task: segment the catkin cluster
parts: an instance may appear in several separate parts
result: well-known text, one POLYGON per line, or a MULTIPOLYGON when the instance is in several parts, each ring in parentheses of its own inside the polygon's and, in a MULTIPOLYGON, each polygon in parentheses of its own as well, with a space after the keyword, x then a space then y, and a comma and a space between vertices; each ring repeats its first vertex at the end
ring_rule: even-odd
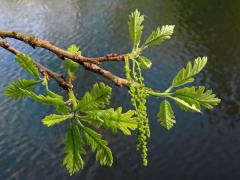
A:
POLYGON ((137 150, 141 151, 142 155, 143 165, 147 166, 147 150, 148 152, 147 145, 147 138, 150 137, 150 131, 149 124, 147 116, 146 99, 147 94, 144 91, 145 86, 143 81, 144 79, 141 73, 141 69, 139 64, 136 60, 132 60, 132 68, 130 71, 129 65, 128 58, 125 63, 126 65, 125 67, 126 77, 129 83, 129 93, 131 96, 131 102, 135 109, 138 126, 137 129, 137 143, 136 141, 137 150))

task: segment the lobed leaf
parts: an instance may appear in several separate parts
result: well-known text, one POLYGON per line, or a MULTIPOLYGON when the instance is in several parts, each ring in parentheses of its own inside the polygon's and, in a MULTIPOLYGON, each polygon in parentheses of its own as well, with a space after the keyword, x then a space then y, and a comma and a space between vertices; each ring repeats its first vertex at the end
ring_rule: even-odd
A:
POLYGON ((102 125, 104 121, 101 117, 102 111, 105 111, 103 110, 96 110, 94 111, 88 111, 86 115, 79 117, 80 120, 87 122, 87 123, 92 125, 96 127, 98 127, 102 126, 102 125))
POLYGON ((166 100, 162 101, 162 102, 160 106, 160 110, 157 116, 159 121, 162 126, 168 130, 170 130, 176 122, 173 110, 172 109, 171 104, 166 100))
POLYGON ((177 87, 194 81, 193 75, 194 76, 198 73, 203 69, 207 62, 207 57, 201 57, 203 58, 198 57, 197 60, 196 58, 193 65, 189 62, 186 67, 187 68, 182 68, 177 74, 174 78, 172 83, 172 87, 177 87))
POLYGON ((20 79, 15 82, 17 83, 10 83, 6 90, 5 90, 4 94, 9 97, 15 100, 18 100, 23 98, 27 95, 24 93, 23 93, 21 89, 28 90, 26 91, 30 91, 34 90, 36 84, 35 80, 31 79, 32 80, 20 79))
POLYGON ((105 108, 109 103, 111 95, 111 87, 107 86, 103 83, 95 83, 93 86, 93 87, 89 93, 89 91, 85 93, 81 100, 78 103, 77 107, 80 111, 85 112, 96 110, 97 110, 100 108, 105 108))
POLYGON ((98 127, 102 125, 106 128, 108 128, 112 130, 113 132, 117 132, 118 130, 122 131, 125 135, 131 135, 131 131, 135 130, 137 127, 137 122, 135 117, 133 117, 135 113, 135 111, 131 110, 125 113, 122 113, 122 108, 120 107, 115 110, 112 108, 104 110, 100 110, 88 112, 84 119, 84 120, 93 125, 98 127))
POLYGON ((158 45, 164 41, 171 38, 172 33, 173 35, 174 27, 176 26, 172 25, 166 25, 161 27, 159 27, 149 35, 149 36, 145 42, 142 46, 141 48, 144 49, 150 46, 153 46, 158 45))
POLYGON ((64 121, 68 119, 71 119, 73 116, 73 114, 62 115, 52 114, 50 115, 45 117, 42 121, 43 124, 49 127, 55 124, 62 123, 60 122, 64 121))
POLYGON ((100 162, 101 165, 105 165, 112 166, 113 160, 113 158, 112 153, 110 149, 107 145, 108 144, 107 141, 103 140, 101 134, 100 134, 89 128, 84 126, 82 126, 83 132, 82 132, 87 144, 90 145, 91 148, 94 153, 96 150, 96 160, 100 162))
POLYGON ((212 90, 206 90, 205 92, 205 87, 204 86, 200 86, 197 90, 195 87, 187 87, 180 89, 176 90, 176 91, 175 95, 186 102, 191 105, 195 105, 199 110, 201 107, 202 106, 208 109, 212 109, 214 105, 215 106, 219 104, 221 100, 220 99, 216 97, 216 95, 212 93, 212 90))
POLYGON ((130 37, 133 44, 133 47, 136 48, 137 48, 140 42, 140 41, 142 34, 143 27, 142 23, 144 19, 144 16, 139 14, 141 13, 136 9, 136 10, 129 15, 129 23, 128 21, 129 31, 130 37))
POLYGON ((72 175, 81 169, 83 169, 84 163, 83 158, 82 160, 81 154, 85 154, 86 153, 84 149, 83 148, 84 143, 80 136, 80 134, 79 130, 77 126, 73 124, 70 124, 67 130, 67 134, 65 140, 65 146, 64 151, 66 155, 63 161, 63 163, 66 167, 70 175, 72 175))
POLYGON ((192 105, 185 101, 177 97, 169 97, 172 99, 178 104, 180 108, 186 111, 197 112, 201 113, 200 109, 195 106, 197 105, 193 104, 192 105))
POLYGON ((65 103, 62 98, 53 97, 46 95, 48 96, 41 95, 43 94, 38 95, 33 92, 20 88, 18 89, 25 95, 23 96, 27 96, 36 101, 41 102, 39 103, 50 105, 55 107, 57 111, 57 112, 62 113, 66 113, 70 110, 69 109, 65 104, 65 103))
POLYGON ((47 95, 53 98, 57 98, 63 100, 63 97, 60 95, 59 95, 48 89, 46 89, 47 95))
POLYGON ((20 53, 18 53, 16 58, 15 59, 16 62, 18 62, 20 66, 24 69, 30 74, 35 77, 35 78, 40 79, 40 77, 38 69, 35 64, 34 64, 32 59, 31 59, 29 55, 24 54, 20 53))
POLYGON ((105 111, 102 118, 104 122, 103 125, 104 127, 112 129, 113 132, 117 132, 117 130, 119 130, 123 132, 123 134, 127 135, 131 135, 131 131, 135 130, 137 127, 137 121, 135 117, 133 117, 136 111, 130 110, 124 113, 122 113, 122 107, 120 107, 115 110, 113 108, 106 110, 105 111))

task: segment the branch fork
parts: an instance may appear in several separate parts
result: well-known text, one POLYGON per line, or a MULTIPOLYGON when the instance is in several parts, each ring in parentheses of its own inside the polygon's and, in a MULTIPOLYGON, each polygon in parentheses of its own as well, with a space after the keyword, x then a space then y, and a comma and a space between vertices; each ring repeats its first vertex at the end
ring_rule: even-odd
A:
MULTIPOLYGON (((34 48, 39 47, 48 50, 56 55, 62 59, 68 58, 81 65, 87 70, 98 74, 112 81, 116 85, 122 87, 128 87, 128 82, 126 79, 122 78, 99 66, 102 62, 113 61, 118 61, 116 62, 124 61, 124 57, 128 54, 123 54, 119 55, 113 52, 114 53, 107 54, 103 56, 97 57, 86 57, 69 52, 56 46, 51 42, 32 35, 29 35, 14 31, 6 31, 0 29, 0 36, 2 39, 9 38, 19 40, 26 43, 34 48)), ((36 61, 32 59, 34 64, 39 68, 40 72, 46 74, 58 83, 63 89, 68 90, 73 88, 64 77, 60 74, 49 69, 36 61)), ((6 50, 16 55, 21 52, 11 46, 11 44, 4 40, 0 40, 0 46, 6 50)))

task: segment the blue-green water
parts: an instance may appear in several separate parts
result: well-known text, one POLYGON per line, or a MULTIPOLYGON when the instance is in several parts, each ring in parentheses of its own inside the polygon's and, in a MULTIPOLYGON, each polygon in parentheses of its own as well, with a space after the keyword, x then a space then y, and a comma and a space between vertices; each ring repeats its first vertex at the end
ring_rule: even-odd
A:
MULTIPOLYGON (((30 77, 14 63, 12 54, 0 49, 0 168, 0 179, 35 179, 92 179, 109 180, 118 179, 197 180, 231 180, 240 179, 240 127, 238 123, 240 119, 240 98, 239 94, 240 82, 240 1, 208 0, 195 1, 191 0, 176 1, 172 0, 64 0, 0 0, 0 29, 15 30, 36 35, 49 40, 62 48, 66 48, 73 43, 79 44, 85 56, 98 56, 114 51, 120 53, 127 52, 131 48, 129 43, 127 23, 129 13, 137 8, 145 15, 145 37, 158 25, 175 24, 176 26, 173 38, 160 46, 146 51, 146 53, 153 61, 152 70, 144 72, 147 85, 155 89, 163 90, 170 85, 171 80, 180 67, 196 57, 205 55, 209 57, 208 65, 197 79, 197 83, 201 83, 214 90, 222 100, 221 105, 210 111, 205 111, 203 115, 184 112, 175 107, 177 122, 171 131, 164 130, 156 121, 156 114, 159 108, 159 102, 156 98, 148 102, 149 115, 151 126, 151 137, 149 141, 149 167, 142 167, 140 157, 135 150, 135 137, 126 137, 121 134, 113 134, 104 131, 104 136, 109 142, 114 155, 114 163, 112 168, 98 166, 92 153, 85 157, 86 166, 82 172, 70 177, 62 165, 63 153, 62 155, 63 141, 66 130, 65 124, 49 128, 42 125, 41 118, 54 111, 28 99, 18 102, 13 101, 3 96, 3 92, 9 82, 21 77, 30 77)), ((113 87, 112 107, 123 106, 125 110, 131 108, 128 98, 127 90, 115 87, 111 82, 81 68, 77 74, 78 78, 75 83, 75 87, 80 95, 96 81, 103 81, 113 87)), ((46 66, 64 73, 62 60, 47 51, 37 48, 36 50, 15 40, 9 40, 16 48, 31 55, 46 66)), ((106 63, 104 66, 119 75, 123 75, 123 63, 106 63)), ((65 93, 53 82, 51 86, 55 91, 65 93)))

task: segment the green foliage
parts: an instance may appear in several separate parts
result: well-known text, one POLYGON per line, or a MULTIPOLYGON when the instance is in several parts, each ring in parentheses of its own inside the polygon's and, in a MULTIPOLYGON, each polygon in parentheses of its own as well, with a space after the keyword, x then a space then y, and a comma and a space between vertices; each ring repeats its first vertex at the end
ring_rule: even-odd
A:
POLYGON ((200 57, 196 59, 195 60, 193 65, 189 62, 186 67, 187 68, 182 68, 177 74, 174 78, 172 83, 172 87, 176 87, 181 86, 188 83, 193 82, 194 80, 193 76, 194 76, 198 73, 203 69, 207 62, 207 57, 204 57, 200 58, 200 57))
POLYGON ((54 97, 49 96, 45 96, 41 94, 38 95, 33 92, 25 90, 20 88, 20 89, 24 95, 29 97, 34 100, 43 104, 54 106, 58 112, 62 112, 65 113, 69 111, 69 110, 65 103, 62 99, 54 97))
MULTIPOLYGON (((72 59, 65 58, 65 62, 64 64, 67 71, 68 75, 70 78, 71 79, 73 80, 74 78, 74 74, 77 69, 78 69, 79 65, 79 64, 71 60, 72 59)), ((67 52, 75 53, 77 55, 81 55, 81 52, 79 48, 74 44, 72 44, 67 50, 69 51, 67 52)))
POLYGON ((129 15, 129 23, 128 21, 129 31, 130 37, 134 48, 137 48, 140 42, 140 41, 142 34, 143 27, 142 23, 144 19, 144 16, 139 14, 141 13, 136 9, 134 12, 129 15))
POLYGON ((36 81, 32 79, 30 80, 23 79, 19 79, 15 82, 17 83, 13 83, 9 84, 9 85, 5 91, 4 93, 6 97, 7 96, 15 100, 18 100, 23 98, 27 95, 20 89, 28 90, 26 91, 30 91, 34 90, 36 83, 36 81))
POLYGON ((103 114, 102 112, 103 126, 110 129, 114 132, 117 132, 117 130, 123 131, 121 132, 126 135, 131 135, 131 131, 135 130, 137 127, 137 125, 136 118, 133 117, 135 113, 135 111, 129 110, 128 112, 124 113, 122 113, 122 108, 120 107, 115 110, 115 112, 113 108, 106 110, 103 114))
MULTIPOLYGON (((113 160, 112 153, 110 149, 107 145, 107 141, 103 140, 101 135, 83 124, 85 123, 99 127, 103 127, 112 129, 115 133, 119 128, 124 134, 131 134, 131 130, 134 130, 136 127, 136 122, 134 117, 131 117, 135 114, 132 110, 122 114, 122 109, 120 106, 115 112, 114 109, 109 109, 103 110, 109 103, 110 98, 111 94, 111 88, 102 83, 97 83, 93 85, 91 90, 85 93, 81 99, 77 101, 76 109, 73 108, 75 114, 62 115, 62 117, 58 116, 57 118, 57 122, 70 118, 75 122, 77 122, 78 126, 83 138, 85 139, 86 144, 88 144, 95 153, 96 150, 96 160, 100 162, 101 165, 105 165, 112 166, 113 160)), ((71 101, 75 101, 75 97, 72 91, 69 95, 71 101)), ((73 160, 69 163, 71 164, 75 161, 73 160)), ((64 161, 67 163, 67 160, 64 161)))
POLYGON ((159 27, 154 31, 153 31, 142 46, 141 48, 144 49, 150 46, 155 46, 160 44, 164 41, 171 38, 171 36, 173 33, 174 29, 174 25, 166 25, 161 27, 159 27))
POLYGON ((35 64, 34 64, 32 60, 29 56, 25 54, 19 53, 16 58, 15 61, 18 62, 19 65, 24 69, 31 75, 38 79, 40 79, 40 77, 38 69, 35 64))
POLYGON ((50 115, 45 117, 42 121, 44 125, 48 126, 48 127, 53 125, 56 124, 61 123, 61 122, 71 118, 75 115, 71 114, 63 115, 52 114, 50 115))
POLYGON ((181 109, 188 111, 197 112, 201 112, 200 109, 199 109, 194 105, 196 104, 192 104, 192 105, 185 101, 177 97, 169 97, 172 99, 178 104, 181 109))
POLYGON ((70 99, 73 107, 74 112, 75 111, 77 107, 77 98, 75 96, 73 91, 71 90, 70 89, 68 93, 69 99, 69 101, 70 99))
POLYGON ((144 68, 150 68, 152 64, 151 60, 144 56, 139 56, 139 62, 141 67, 144 68))
POLYGON ((93 87, 89 93, 89 91, 85 93, 83 97, 78 103, 77 107, 80 111, 85 112, 91 111, 93 110, 97 110, 100 108, 105 108, 109 103, 111 95, 111 89, 109 86, 105 86, 104 83, 95 83, 93 87))
POLYGON ((168 130, 170 130, 176 122, 173 110, 172 109, 171 105, 167 100, 163 100, 160 106, 160 111, 157 116, 158 116, 159 121, 162 126, 168 130))
POLYGON ((205 88, 204 86, 200 86, 197 90, 195 87, 187 87, 180 89, 176 90, 176 96, 180 99, 184 100, 186 102, 191 105, 195 105, 197 107, 195 108, 201 109, 201 106, 207 108, 207 109, 211 109, 215 106, 219 104, 221 100, 220 99, 216 97, 216 95, 212 93, 212 90, 206 90, 205 92, 205 88))
POLYGON ((86 153, 84 149, 83 148, 84 143, 82 139, 80 137, 80 133, 78 128, 77 125, 73 124, 71 124, 68 126, 67 133, 65 140, 65 146, 64 151, 66 154, 63 163, 66 167, 70 175, 72 175, 77 172, 81 169, 83 169, 84 163, 83 158, 82 160, 81 154, 85 154, 86 153))
POLYGON ((101 114, 104 114, 106 110, 93 110, 95 111, 91 111, 85 112, 87 113, 83 116, 78 117, 83 121, 85 121, 85 122, 98 128, 102 126, 104 121, 103 120, 101 116, 104 116, 101 114))
POLYGON ((118 131, 118 130, 122 131, 125 135, 131 135, 131 130, 135 130, 137 128, 137 124, 136 120, 137 119, 132 116, 136 113, 133 111, 131 111, 131 110, 125 113, 122 113, 122 108, 120 107, 115 110, 112 108, 104 110, 100 110, 92 111, 88 112, 87 115, 86 115, 82 118, 89 123, 97 127, 103 126, 112 130, 114 133, 118 131))
POLYGON ((197 91, 195 88, 188 88, 180 89, 175 92, 171 92, 173 88, 181 86, 194 81, 194 76, 200 72, 203 69, 207 62, 207 58, 205 57, 195 59, 194 64, 188 63, 186 68, 181 69, 174 78, 170 87, 164 92, 155 91, 150 88, 146 87, 143 81, 144 79, 141 72, 141 68, 150 68, 152 64, 151 60, 141 54, 143 50, 149 47, 159 45, 164 41, 171 38, 174 30, 174 25, 166 25, 158 28, 151 33, 141 47, 138 48, 141 38, 143 26, 141 25, 144 19, 137 10, 130 15, 128 24, 130 36, 133 43, 133 50, 125 58, 125 74, 129 84, 129 93, 131 96, 131 102, 136 111, 137 129, 137 150, 141 150, 142 154, 143 164, 147 166, 147 137, 150 137, 150 130, 147 115, 146 98, 151 95, 164 98, 160 106, 160 111, 157 116, 160 123, 163 127, 169 130, 174 124, 176 122, 173 110, 170 103, 167 99, 170 99, 176 102, 179 107, 184 110, 194 112, 201 112, 201 106, 208 108, 211 108, 219 103, 220 99, 216 98, 212 91, 208 90, 204 93, 204 87, 200 87, 197 91), (134 37, 138 37, 137 41, 134 41, 134 37))
POLYGON ((47 96, 54 98, 55 98, 63 100, 63 97, 59 95, 48 89, 46 89, 46 92, 47 96))
MULTIPOLYGON (((181 69, 178 73, 174 78, 172 85, 166 91, 162 93, 147 89, 147 93, 154 96, 172 99, 174 101, 175 101, 180 108, 186 111, 201 113, 202 106, 208 109, 212 109, 215 106, 219 104, 221 100, 214 95, 211 90, 205 90, 205 86, 195 87, 187 87, 179 89, 178 88, 175 92, 171 92, 174 87, 177 87, 194 81, 193 75, 194 76, 201 71, 207 62, 207 57, 199 58, 195 60, 193 65, 190 63, 187 64, 186 68, 181 69)), ((164 128, 169 129, 172 127, 175 122, 175 118, 174 113, 169 102, 165 99, 161 104, 160 108, 160 112, 158 114, 158 118, 160 123, 164 128)))
MULTIPOLYGON (((181 69, 173 79, 172 84, 168 89, 163 92, 153 90, 145 85, 142 73, 143 68, 151 68, 152 63, 150 59, 142 55, 142 51, 149 47, 158 45, 173 35, 174 25, 167 25, 157 29, 151 33, 139 49, 142 33, 144 16, 137 10, 130 14, 128 23, 129 27, 129 32, 133 46, 132 51, 125 56, 125 75, 128 82, 132 105, 135 110, 130 110, 124 113, 121 106, 115 109, 111 108, 106 109, 110 102, 111 92, 111 87, 107 86, 103 83, 98 83, 94 84, 91 90, 84 93, 79 100, 75 94, 74 89, 68 89, 67 93, 68 99, 50 90, 48 86, 48 78, 42 73, 43 77, 41 77, 36 66, 33 61, 28 55, 22 54, 18 54, 16 60, 23 69, 39 81, 22 79, 17 80, 16 83, 11 83, 5 91, 5 95, 15 100, 19 100, 27 96, 33 100, 46 105, 50 105, 54 107, 58 113, 46 116, 42 121, 44 125, 50 126, 64 122, 68 123, 67 134, 65 140, 65 145, 64 150, 65 156, 63 163, 66 167, 70 175, 72 175, 80 170, 84 168, 84 162, 82 157, 86 154, 85 147, 90 146, 91 150, 96 153, 96 159, 102 165, 112 166, 113 162, 113 156, 111 150, 108 146, 108 142, 101 137, 103 136, 90 127, 108 129, 115 133, 120 131, 125 135, 131 135, 135 129, 137 133, 137 140, 136 142, 137 150, 141 151, 143 165, 147 166, 147 155, 148 149, 147 144, 147 140, 150 136, 149 120, 147 116, 147 112, 146 101, 149 96, 155 96, 158 98, 164 98, 160 105, 160 112, 157 114, 158 120, 163 127, 170 130, 176 122, 173 110, 170 103, 172 101, 176 102, 183 110, 194 112, 200 112, 203 107, 210 109, 219 104, 221 100, 210 90, 205 90, 205 87, 201 86, 197 88, 193 87, 186 87, 173 91, 173 89, 194 81, 194 76, 203 69, 207 62, 207 57, 195 59, 193 64, 189 62, 186 67, 181 69), (43 85, 46 91, 42 94, 35 94, 34 89, 36 84, 43 85)), ((65 68, 69 77, 69 85, 74 79, 78 64, 70 59, 65 58, 65 68)), ((68 49, 68 51, 77 55, 81 55, 81 52, 77 46, 73 44, 68 49)))
POLYGON ((100 162, 101 165, 105 165, 112 166, 113 160, 113 158, 112 153, 110 149, 107 145, 108 144, 107 141, 103 140, 101 135, 93 130, 87 127, 83 126, 82 127, 83 133, 84 139, 85 137, 86 142, 91 148, 94 153, 96 150, 96 160, 100 162))

